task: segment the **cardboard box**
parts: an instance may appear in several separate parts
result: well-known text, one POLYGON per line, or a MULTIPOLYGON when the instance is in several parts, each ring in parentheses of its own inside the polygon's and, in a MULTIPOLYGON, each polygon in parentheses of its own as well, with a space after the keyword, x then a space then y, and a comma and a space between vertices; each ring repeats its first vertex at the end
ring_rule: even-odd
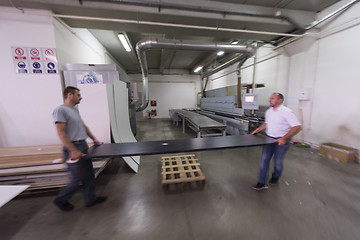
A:
POLYGON ((333 143, 324 143, 320 146, 319 153, 328 158, 339 162, 346 163, 352 162, 357 160, 357 154, 358 150, 356 149, 341 145, 333 143))

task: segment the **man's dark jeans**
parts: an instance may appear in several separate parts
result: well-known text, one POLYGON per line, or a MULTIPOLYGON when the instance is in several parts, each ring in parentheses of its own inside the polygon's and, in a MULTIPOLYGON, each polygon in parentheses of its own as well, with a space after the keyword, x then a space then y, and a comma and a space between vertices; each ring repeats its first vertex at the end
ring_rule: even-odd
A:
MULTIPOLYGON (((72 196, 76 191, 79 187, 80 183, 82 183, 83 194, 85 203, 85 205, 89 205, 93 203, 96 199, 95 190, 95 177, 92 162, 90 159, 84 159, 80 158, 79 162, 73 163, 67 163, 67 165, 71 175, 71 180, 68 184, 56 197, 56 201, 62 203, 68 202, 72 196)), ((73 143, 77 148, 77 149, 85 154, 87 153, 88 147, 87 143, 84 141, 78 141, 73 143)), ((65 147, 63 148, 65 160, 70 159, 70 153, 65 147)))

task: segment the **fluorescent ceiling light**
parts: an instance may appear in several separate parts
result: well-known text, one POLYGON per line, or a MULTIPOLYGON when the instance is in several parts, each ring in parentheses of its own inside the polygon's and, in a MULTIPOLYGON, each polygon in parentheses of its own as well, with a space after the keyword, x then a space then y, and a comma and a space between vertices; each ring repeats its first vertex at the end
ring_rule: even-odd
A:
POLYGON ((216 54, 219 56, 222 56, 224 53, 224 51, 220 51, 216 54))
POLYGON ((200 71, 200 70, 204 67, 201 66, 197 67, 194 71, 195 73, 200 71))
POLYGON ((131 48, 127 40, 128 39, 126 39, 124 34, 118 34, 118 38, 119 38, 123 46, 127 52, 130 52, 131 50, 131 48))
POLYGON ((235 44, 233 45, 238 44, 239 41, 238 40, 234 40, 230 43, 233 44, 235 44))

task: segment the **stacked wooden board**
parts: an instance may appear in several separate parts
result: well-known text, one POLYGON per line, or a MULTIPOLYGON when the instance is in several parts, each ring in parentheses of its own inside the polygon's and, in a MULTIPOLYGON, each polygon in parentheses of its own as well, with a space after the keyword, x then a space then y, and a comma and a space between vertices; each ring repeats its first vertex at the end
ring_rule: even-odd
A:
MULTIPOLYGON (((50 145, 46 146, 15 147, 7 148, 0 148, 0 185, 31 185, 23 194, 27 194, 41 191, 54 190, 64 187, 70 179, 70 176, 67 170, 67 165, 63 163, 62 150, 62 145, 50 145)), ((97 177, 99 173, 103 170, 110 159, 106 158, 107 159, 99 159, 94 161, 93 164, 95 171, 95 176, 97 177)))

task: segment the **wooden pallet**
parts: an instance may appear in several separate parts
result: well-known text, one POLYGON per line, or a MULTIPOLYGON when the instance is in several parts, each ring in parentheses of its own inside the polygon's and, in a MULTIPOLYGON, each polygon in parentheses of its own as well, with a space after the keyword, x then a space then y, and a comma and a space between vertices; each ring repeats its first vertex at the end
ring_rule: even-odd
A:
POLYGON ((194 154, 189 155, 185 155, 171 156, 162 157, 162 185, 164 190, 166 190, 169 184, 182 183, 183 187, 186 187, 187 183, 200 181, 203 186, 205 183, 205 177, 200 169, 200 164, 198 159, 196 159, 194 154))

